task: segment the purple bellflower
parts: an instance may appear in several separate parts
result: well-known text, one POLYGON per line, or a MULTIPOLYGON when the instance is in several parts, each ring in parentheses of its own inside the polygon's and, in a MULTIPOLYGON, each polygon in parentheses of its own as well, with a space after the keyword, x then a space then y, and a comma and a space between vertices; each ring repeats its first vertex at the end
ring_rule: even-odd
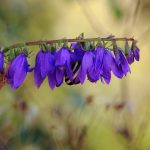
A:
POLYGON ((34 80, 37 87, 39 88, 48 74, 48 73, 53 71, 54 69, 54 64, 55 60, 54 56, 51 52, 47 51, 40 50, 37 55, 36 57, 36 61, 34 71, 34 80))
POLYGON ((71 66, 71 54, 69 50, 67 49, 69 48, 63 47, 56 53, 55 69, 56 77, 57 86, 60 86, 63 82, 65 76, 66 76, 70 79, 68 80, 72 80, 73 76, 73 74, 71 66))
POLYGON ((127 54, 126 53, 126 58, 129 64, 132 64, 134 61, 134 55, 133 51, 129 48, 127 54))
POLYGON ((103 63, 104 58, 104 54, 105 52, 103 47, 98 47, 92 52, 95 54, 94 63, 94 68, 93 66, 89 72, 89 74, 90 74, 88 78, 90 80, 88 81, 95 82, 98 80, 99 80, 100 76, 101 76, 103 63))
POLYGON ((71 53, 71 66, 73 74, 73 76, 72 80, 69 80, 69 79, 66 75, 65 82, 69 85, 79 84, 80 82, 79 78, 77 78, 77 77, 79 70, 79 69, 81 65, 82 59, 84 55, 85 51, 84 52, 82 43, 73 43, 72 42, 71 47, 74 51, 69 53, 71 53))
POLYGON ((133 52, 135 60, 138 61, 140 60, 140 51, 138 47, 136 46, 133 47, 133 52))
POLYGON ((101 78, 102 82, 104 79, 105 83, 109 84, 111 79, 111 70, 118 76, 119 76, 118 73, 118 71, 115 61, 113 54, 107 49, 103 47, 98 47, 96 50, 96 54, 95 69, 96 67, 95 71, 96 70, 100 73, 100 77, 98 78, 101 78))
POLYGON ((115 49, 114 55, 115 53, 115 61, 118 68, 113 69, 112 71, 116 69, 118 70, 113 72, 115 73, 114 74, 118 77, 121 78, 129 72, 130 72, 130 68, 126 59, 125 56, 120 48, 119 47, 116 51, 115 49))
POLYGON ((86 51, 84 55, 82 60, 82 64, 81 64, 79 72, 77 76, 77 79, 79 79, 80 83, 83 84, 85 80, 87 74, 89 80, 93 81, 92 80, 92 79, 94 75, 94 74, 91 73, 92 69, 94 68, 94 64, 95 54, 91 51, 86 51))
POLYGON ((53 64, 53 69, 51 69, 48 73, 48 80, 49 86, 51 89, 52 91, 55 87, 59 87, 61 85, 57 82, 56 77, 56 68, 55 64, 56 62, 56 58, 57 52, 56 51, 52 51, 51 54, 53 56, 52 60, 53 58, 53 61, 52 66, 53 64))
POLYGON ((16 89, 21 86, 21 85, 24 81, 26 77, 27 73, 28 72, 30 72, 34 69, 29 68, 28 61, 27 62, 27 57, 23 54, 19 54, 12 62, 9 67, 7 71, 6 75, 8 82, 11 86, 12 89, 16 89))
MULTIPOLYGON (((75 84, 79 83, 83 84, 85 80, 87 74, 87 76, 89 81, 94 82, 96 82, 99 78, 99 73, 95 70, 94 66, 95 62, 95 51, 94 49, 86 51, 85 49, 84 51, 85 46, 85 42, 84 44, 80 43, 79 43, 80 45, 81 46, 75 49, 74 50, 74 55, 80 59, 77 59, 78 63, 79 61, 80 66, 78 68, 78 72, 76 73, 76 77, 74 81, 75 84)), ((89 42, 88 44, 90 44, 89 42)))
POLYGON ((125 54, 127 61, 130 65, 134 62, 134 54, 132 49, 129 45, 128 41, 126 41, 125 44, 125 54))
POLYGON ((132 48, 129 47, 128 43, 127 41, 125 46, 126 48, 126 57, 129 64, 132 64, 134 62, 134 58, 136 61, 139 61, 140 57, 140 53, 139 55, 140 51, 139 48, 138 48, 133 41, 132 46, 132 48))
POLYGON ((0 52, 0 74, 3 70, 4 64, 4 56, 2 52, 0 52))
POLYGON ((107 50, 109 49, 104 49, 104 52, 103 59, 101 67, 101 71, 100 75, 102 80, 104 80, 108 85, 110 83, 111 77, 111 69, 113 68, 111 68, 114 64, 113 65, 114 61, 113 56, 111 52, 112 51, 107 50))

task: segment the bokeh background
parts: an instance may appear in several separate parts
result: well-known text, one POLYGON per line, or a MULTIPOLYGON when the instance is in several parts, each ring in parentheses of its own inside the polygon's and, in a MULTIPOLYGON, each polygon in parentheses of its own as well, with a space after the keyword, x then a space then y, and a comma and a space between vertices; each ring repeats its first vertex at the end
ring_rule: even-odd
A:
MULTIPOLYGON (((30 73, 22 86, 17 90, 11 90, 8 84, 0 90, 0 150, 129 150, 150 150, 150 126, 149 122, 150 118, 150 61, 149 57, 150 49, 150 0, 59 0, 0 0, 0 46, 7 46, 17 42, 39 40, 58 39, 66 37, 71 38, 77 37, 80 33, 84 32, 86 37, 106 37, 112 34, 118 37, 135 37, 138 41, 138 45, 141 50, 141 58, 140 62, 135 62, 131 67, 132 73, 127 75, 124 79, 120 80, 113 76, 110 85, 106 85, 99 82, 92 84, 86 80, 85 85, 68 86, 64 85, 51 91, 49 87, 46 79, 39 90, 34 86, 33 73, 30 73)), ((39 48, 37 47, 32 47, 33 53, 36 54, 39 48)), ((34 56, 30 60, 30 64, 34 66, 34 56)))

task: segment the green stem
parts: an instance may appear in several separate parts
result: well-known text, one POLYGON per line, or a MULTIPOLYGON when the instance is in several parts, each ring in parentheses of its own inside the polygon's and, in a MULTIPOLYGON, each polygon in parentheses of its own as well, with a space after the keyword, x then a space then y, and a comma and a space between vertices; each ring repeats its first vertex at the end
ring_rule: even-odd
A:
POLYGON ((101 39, 103 41, 133 41, 137 42, 132 38, 112 38, 106 37, 108 38, 94 38, 78 39, 67 39, 51 40, 46 40, 32 41, 21 43, 17 43, 15 44, 4 48, 3 51, 5 53, 12 49, 16 48, 20 48, 26 46, 32 46, 44 44, 48 44, 59 43, 63 40, 63 41, 72 42, 79 42, 94 41, 99 41, 101 39))

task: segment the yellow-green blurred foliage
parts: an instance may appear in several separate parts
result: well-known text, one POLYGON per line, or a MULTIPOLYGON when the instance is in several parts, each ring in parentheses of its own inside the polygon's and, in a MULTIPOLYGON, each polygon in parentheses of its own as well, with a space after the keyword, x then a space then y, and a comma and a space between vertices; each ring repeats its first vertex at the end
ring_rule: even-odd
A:
MULTIPOLYGON (((6 46, 16 42, 35 40, 58 39, 66 37, 74 38, 84 31, 86 37, 97 37, 95 36, 105 37, 112 34, 118 37, 135 37, 138 41, 138 45, 141 50, 141 58, 140 62, 135 62, 131 67, 132 72, 121 81, 113 76, 110 85, 103 85, 100 81, 93 85, 88 81, 83 85, 70 86, 64 85, 51 91, 49 87, 46 79, 39 90, 35 87, 34 82, 33 73, 29 74, 22 87, 15 91, 11 90, 8 84, 0 90, 0 149, 21 150, 47 150, 51 149, 65 150, 74 149, 78 150, 82 149, 89 150, 124 150, 128 149, 135 150, 150 150, 150 126, 149 122, 150 118, 150 53, 150 0, 42 0, 0 0, 0 46, 6 46)), ((39 47, 31 47, 34 53, 37 53, 39 47)), ((29 60, 33 67, 35 57, 29 60)))

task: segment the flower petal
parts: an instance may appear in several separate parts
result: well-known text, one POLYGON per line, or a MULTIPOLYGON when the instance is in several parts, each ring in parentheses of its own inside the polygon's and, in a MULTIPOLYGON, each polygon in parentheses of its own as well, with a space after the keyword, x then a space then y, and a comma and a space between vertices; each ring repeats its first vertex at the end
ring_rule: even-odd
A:
POLYGON ((138 47, 136 46, 135 46, 133 51, 135 59, 137 60, 135 61, 139 61, 140 59, 140 51, 138 47))
POLYGON ((42 77, 41 72, 41 65, 43 58, 43 52, 41 51, 40 50, 36 57, 36 61, 34 69, 34 81, 37 87, 39 88, 44 80, 45 78, 46 77, 42 77))
POLYGON ((53 72, 49 72, 48 75, 48 79, 49 85, 52 91, 55 87, 56 85, 57 84, 55 75, 55 71, 53 72))
POLYGON ((105 49, 105 51, 102 65, 101 70, 101 77, 104 79, 107 84, 109 84, 111 79, 111 68, 113 64, 114 66, 113 62, 114 64, 114 59, 112 54, 109 50, 105 49))
POLYGON ((130 68, 124 55, 122 51, 120 50, 122 49, 118 49, 120 58, 121 64, 122 69, 125 75, 129 72, 130 72, 130 68))
POLYGON ((2 52, 0 52, 0 72, 4 71, 3 70, 4 64, 4 56, 2 52))
POLYGON ((15 59, 14 59, 9 67, 7 72, 6 75, 8 81, 12 88, 15 89, 19 87, 23 82, 24 81, 28 71, 28 65, 29 67, 26 56, 23 54, 18 55, 15 59))
POLYGON ((95 70, 99 70, 101 68, 104 56, 105 51, 103 47, 98 47, 97 49, 96 47, 96 51, 95 49, 96 53, 95 66, 95 70))
POLYGON ((14 73, 14 80, 13 87, 11 87, 16 89, 17 88, 22 84, 26 77, 27 73, 27 60, 25 60, 27 59, 23 60, 21 64, 17 64, 21 67, 18 67, 17 71, 14 73))
POLYGON ((65 47, 61 48, 57 53, 56 56, 56 60, 55 65, 57 66, 61 66, 65 65, 66 62, 70 62, 70 55, 69 50, 65 47))
POLYGON ((134 55, 133 51, 129 50, 127 55, 126 56, 128 63, 131 64, 134 62, 134 55))
POLYGON ((65 71, 64 70, 60 68, 56 68, 56 80, 58 85, 61 85, 63 83, 65 71))
POLYGON ((40 87, 43 82, 45 78, 46 77, 42 77, 41 74, 41 73, 38 67, 35 67, 34 70, 34 81, 38 89, 40 87))
POLYGON ((54 57, 50 52, 46 51, 45 53, 44 51, 41 57, 41 61, 40 59, 41 63, 40 67, 41 71, 41 76, 43 77, 47 76, 48 73, 51 69, 51 72, 54 68, 54 57))
POLYGON ((79 74, 78 75, 81 83, 82 85, 85 80, 87 71, 89 70, 90 72, 90 70, 93 66, 94 61, 93 63, 94 54, 92 52, 88 51, 84 54, 82 61, 81 68, 80 66, 79 74))

